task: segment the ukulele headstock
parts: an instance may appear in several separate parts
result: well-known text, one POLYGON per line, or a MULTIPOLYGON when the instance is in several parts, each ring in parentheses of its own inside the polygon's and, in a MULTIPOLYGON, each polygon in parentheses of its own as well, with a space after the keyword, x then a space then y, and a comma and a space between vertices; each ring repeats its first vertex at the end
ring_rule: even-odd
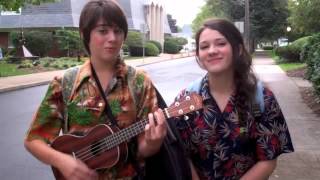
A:
POLYGON ((166 110, 167 117, 176 117, 184 115, 188 113, 202 109, 203 106, 202 101, 202 97, 196 93, 191 93, 187 95, 182 97, 177 101, 176 101, 168 108, 166 110))

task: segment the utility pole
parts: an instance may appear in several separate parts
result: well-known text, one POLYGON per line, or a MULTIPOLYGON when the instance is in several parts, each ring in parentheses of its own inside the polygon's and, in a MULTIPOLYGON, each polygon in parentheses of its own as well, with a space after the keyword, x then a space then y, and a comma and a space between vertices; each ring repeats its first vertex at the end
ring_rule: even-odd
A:
POLYGON ((247 50, 247 51, 251 52, 250 43, 250 13, 249 15, 250 11, 249 7, 250 5, 249 0, 245 0, 245 13, 244 30, 244 34, 245 46, 247 50))

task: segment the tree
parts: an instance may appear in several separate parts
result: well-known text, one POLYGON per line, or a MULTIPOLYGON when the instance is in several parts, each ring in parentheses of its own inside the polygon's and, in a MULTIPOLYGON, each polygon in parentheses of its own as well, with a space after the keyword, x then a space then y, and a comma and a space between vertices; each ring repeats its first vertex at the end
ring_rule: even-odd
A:
POLYGON ((74 56, 79 54, 83 48, 83 45, 81 41, 80 36, 78 31, 70 30, 57 30, 55 33, 55 37, 57 40, 59 47, 60 50, 67 52, 67 55, 70 56, 74 56))
POLYGON ((288 8, 287 0, 263 0, 265 1, 257 0, 250 0, 250 13, 251 37, 257 41, 265 40, 272 41, 277 39, 285 34, 286 28, 287 26, 288 8))
POLYGON ((0 10, 3 10, 16 11, 20 8, 27 4, 39 5, 41 3, 56 2, 61 0, 1 0, 0 3, 0 10))
POLYGON ((207 0, 205 6, 202 7, 200 13, 199 12, 192 24, 192 28, 195 33, 204 21, 209 18, 215 17, 228 19, 231 21, 236 21, 240 20, 244 18, 244 0, 207 0))
POLYGON ((288 19, 291 27, 292 25, 292 30, 298 33, 306 35, 310 35, 316 32, 320 32, 320 20, 319 22, 320 16, 320 10, 319 12, 320 6, 320 1, 318 0, 289 0, 289 6, 290 16, 288 19))

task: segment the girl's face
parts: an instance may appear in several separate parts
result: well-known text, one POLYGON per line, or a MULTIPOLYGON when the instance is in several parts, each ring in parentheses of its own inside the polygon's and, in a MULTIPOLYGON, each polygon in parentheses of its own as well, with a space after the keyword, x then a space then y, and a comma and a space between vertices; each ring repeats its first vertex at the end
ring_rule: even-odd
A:
POLYGON ((99 20, 95 28, 91 31, 90 36, 89 49, 90 47, 91 57, 93 58, 104 61, 111 61, 116 60, 116 59, 119 54, 121 48, 124 41, 124 31, 115 25, 111 26, 103 22, 105 21, 99 20))
POLYGON ((232 47, 228 40, 220 33, 218 31, 207 28, 205 29, 204 29, 200 35, 199 40, 199 50, 198 55, 200 66, 207 71, 212 74, 222 74, 226 72, 232 71, 232 65, 233 55, 232 47))

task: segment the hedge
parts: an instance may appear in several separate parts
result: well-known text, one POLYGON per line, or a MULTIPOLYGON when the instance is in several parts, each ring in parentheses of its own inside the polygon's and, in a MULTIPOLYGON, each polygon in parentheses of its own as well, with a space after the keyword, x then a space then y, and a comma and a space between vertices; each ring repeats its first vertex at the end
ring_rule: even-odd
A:
POLYGON ((318 33, 310 37, 308 41, 304 46, 301 53, 301 58, 306 62, 307 66, 307 78, 312 82, 317 94, 320 95, 320 33, 318 33))
POLYGON ((148 56, 157 56, 159 55, 159 51, 158 47, 154 44, 150 42, 147 42, 145 46, 145 55, 148 56))

